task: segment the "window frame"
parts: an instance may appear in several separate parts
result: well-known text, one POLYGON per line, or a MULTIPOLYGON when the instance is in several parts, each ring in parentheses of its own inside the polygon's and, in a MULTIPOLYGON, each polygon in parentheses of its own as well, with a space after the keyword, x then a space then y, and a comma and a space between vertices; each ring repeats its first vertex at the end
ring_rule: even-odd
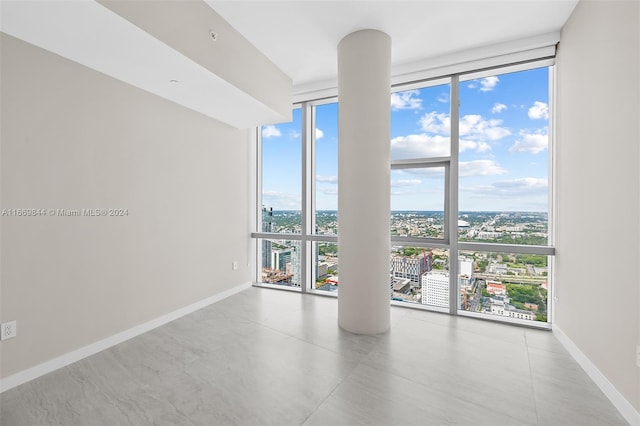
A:
MULTIPOLYGON (((315 130, 315 107, 337 102, 337 97, 328 97, 322 99, 300 102, 293 105, 291 109, 300 108, 302 113, 302 120, 301 137, 302 151, 301 160, 302 164, 301 201, 301 234, 281 233, 272 233, 257 231, 251 232, 251 238, 255 239, 256 265, 253 285, 305 293, 315 293, 325 295, 336 296, 338 295, 314 289, 314 277, 317 266, 311 263, 316 257, 316 249, 313 242, 328 242, 338 244, 338 235, 322 235, 316 233, 316 212, 315 193, 316 189, 315 152, 316 143, 315 130), (276 239, 294 241, 300 241, 300 273, 301 281, 300 286, 282 286, 261 282, 261 271, 260 262, 262 258, 262 243, 263 239, 276 239)), ((261 127, 257 127, 256 132, 257 153, 256 198, 256 205, 261 212, 262 206, 262 140, 261 127)), ((256 216, 255 230, 262 230, 262 214, 256 216)))
MULTIPOLYGON (((449 82, 450 86, 450 157, 441 157, 394 160, 390 162, 390 169, 445 167, 444 238, 390 236, 390 242, 395 245, 430 248, 440 248, 449 250, 449 314, 515 324, 536 328, 551 328, 553 307, 554 281, 553 271, 555 250, 554 243, 555 198, 554 194, 555 158, 554 140, 555 60, 552 56, 510 63, 418 80, 397 82, 391 85, 391 93, 434 86, 449 82), (548 176, 548 209, 547 223, 548 245, 525 245, 458 241, 459 153, 459 86, 461 82, 490 75, 498 75, 529 70, 543 67, 549 67, 548 176), (494 252, 505 252, 517 254, 533 254, 549 256, 548 272, 547 323, 508 317, 500 317, 462 310, 459 303, 459 279, 458 262, 461 251, 494 252)), ((295 103, 292 108, 302 107, 302 230, 301 234, 280 234, 260 232, 252 232, 250 237, 256 240, 256 260, 259 264, 261 257, 261 242, 263 238, 295 240, 301 241, 301 287, 287 288, 260 283, 260 268, 256 267, 255 285, 333 296, 337 294, 314 290, 316 264, 312 263, 316 258, 316 242, 338 243, 338 235, 321 235, 316 233, 316 223, 315 116, 315 107, 339 101, 336 95, 295 103)), ((256 130, 257 148, 257 190, 256 205, 259 211, 262 207, 262 177, 261 126, 256 130)), ((390 305, 434 311, 443 311, 426 305, 390 300, 390 305)), ((262 215, 258 214, 254 230, 262 230, 262 215)))

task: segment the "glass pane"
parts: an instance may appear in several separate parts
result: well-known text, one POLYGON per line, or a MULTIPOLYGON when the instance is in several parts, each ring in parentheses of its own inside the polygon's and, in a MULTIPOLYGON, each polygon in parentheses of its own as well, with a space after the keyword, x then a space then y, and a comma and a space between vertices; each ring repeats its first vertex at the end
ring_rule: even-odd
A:
POLYGON ((441 308, 449 308, 449 250, 414 247, 394 246, 391 251, 390 258, 390 269, 392 292, 392 300, 415 303, 441 308))
POLYGON ((487 242, 509 244, 542 245, 548 245, 548 221, 546 212, 494 212, 472 211, 460 211, 460 216, 458 224, 459 240, 464 241, 487 242))
POLYGON ((444 235, 445 217, 444 211, 445 199, 445 167, 426 167, 424 168, 401 169, 391 170, 391 236, 425 237, 443 239, 444 235))
POLYGON ((338 182, 338 103, 316 106, 315 119, 316 123, 315 134, 315 172, 316 234, 337 234, 338 182))
POLYGON ((300 109, 294 109, 292 122, 282 124, 262 126, 262 196, 263 232, 290 233, 301 233, 301 185, 302 179, 301 175, 302 153, 301 136, 302 122, 300 109))
POLYGON ((299 287, 301 282, 300 264, 301 260, 301 245, 300 241, 293 241, 269 239, 260 239, 261 263, 262 267, 260 281, 266 283, 287 286, 292 286, 299 287))
POLYGON ((450 157, 450 84, 445 84, 413 90, 391 93, 391 160, 442 157, 450 157))
POLYGON ((338 292, 338 268, 339 264, 338 259, 338 247, 337 243, 319 242, 314 242, 314 251, 316 258, 314 264, 314 289, 320 291, 338 292))
POLYGON ((459 181, 460 241, 485 241, 516 244, 548 245, 548 169, 549 157, 548 148, 549 94, 548 67, 469 80, 460 83, 460 146, 459 181))
POLYGON ((460 304, 459 309, 488 315, 533 321, 547 322, 548 280, 549 272, 548 268, 549 256, 508 253, 497 253, 474 251, 459 251, 459 278, 460 304))

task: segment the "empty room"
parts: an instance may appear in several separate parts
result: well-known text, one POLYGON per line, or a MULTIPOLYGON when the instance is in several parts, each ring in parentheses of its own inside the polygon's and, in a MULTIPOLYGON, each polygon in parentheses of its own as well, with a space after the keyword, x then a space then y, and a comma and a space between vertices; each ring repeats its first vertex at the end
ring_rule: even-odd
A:
POLYGON ((0 0, 0 425, 640 425, 640 3, 636 0, 420 0, 412 1, 130 0, 0 0))

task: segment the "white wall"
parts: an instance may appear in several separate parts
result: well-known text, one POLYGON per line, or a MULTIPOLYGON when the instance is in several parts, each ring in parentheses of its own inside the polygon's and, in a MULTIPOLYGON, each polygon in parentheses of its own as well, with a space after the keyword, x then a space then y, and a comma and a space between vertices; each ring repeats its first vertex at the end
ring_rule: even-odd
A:
POLYGON ((291 120, 291 96, 292 80, 271 62, 268 58, 227 22, 211 7, 203 1, 120 1, 98 0, 100 4, 118 14, 238 88, 282 116, 285 122, 291 120), (217 41, 213 42, 209 36, 211 29, 218 34, 217 41))
POLYGON ((640 371, 635 363, 636 346, 639 342, 639 313, 640 174, 639 88, 640 65, 639 3, 635 1, 618 2, 583 1, 578 5, 562 31, 557 64, 557 186, 556 297, 554 322, 636 410, 640 410, 640 371))
POLYGON ((18 337, 1 342, 1 377, 5 377, 252 280, 249 265, 249 162, 248 133, 226 125, 23 42, 2 33, 1 44, 1 192, 2 208, 80 209, 85 208, 128 208, 127 217, 2 217, 0 321, 18 320, 18 337), (237 259, 240 268, 234 272, 230 266, 237 259))

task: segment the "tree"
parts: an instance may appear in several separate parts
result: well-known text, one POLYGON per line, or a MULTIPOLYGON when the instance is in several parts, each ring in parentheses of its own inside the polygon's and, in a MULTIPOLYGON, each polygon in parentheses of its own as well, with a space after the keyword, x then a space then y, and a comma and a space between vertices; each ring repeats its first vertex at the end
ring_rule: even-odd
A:
POLYGON ((538 315, 537 313, 535 320, 537 321, 546 322, 547 320, 547 315, 545 314, 539 313, 538 315))

